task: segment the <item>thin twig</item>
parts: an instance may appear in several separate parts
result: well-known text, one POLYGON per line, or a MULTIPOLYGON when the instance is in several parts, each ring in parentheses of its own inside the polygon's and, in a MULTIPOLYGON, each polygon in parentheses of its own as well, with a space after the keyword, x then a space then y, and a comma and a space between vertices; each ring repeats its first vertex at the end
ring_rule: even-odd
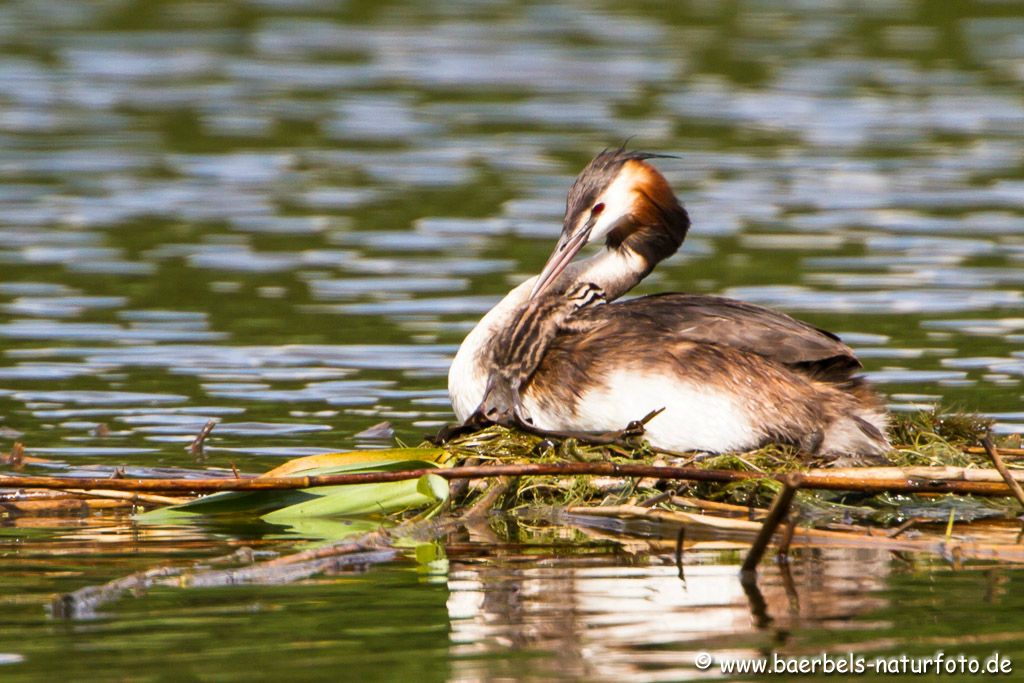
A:
POLYGON ((796 531, 798 522, 798 514, 788 518, 783 536, 780 541, 776 556, 776 560, 781 564, 788 564, 789 560, 789 549, 796 531))
POLYGON ((190 587, 213 587, 246 583, 253 584, 286 584, 307 578, 311 576, 347 566, 360 565, 364 566, 392 560, 397 556, 399 551, 387 545, 382 544, 376 547, 370 546, 363 548, 348 548, 343 551, 301 561, 276 564, 280 560, 273 560, 244 567, 219 570, 208 570, 185 575, 174 583, 190 587))
MULTIPOLYGON (((1001 455, 1004 456, 1019 457, 1024 456, 1024 448, 999 447, 995 450, 1001 455)), ((974 446, 965 446, 960 449, 965 453, 974 454, 987 454, 988 450, 984 446, 980 447, 974 446)), ((908 446, 903 448, 912 449, 912 447, 908 446)))
POLYGON ((670 490, 664 491, 637 503, 638 507, 652 507, 658 504, 666 501, 672 498, 675 493, 671 488, 670 490))
POLYGON ((72 496, 63 491, 50 489, 5 489, 0 492, 0 502, 5 501, 18 501, 36 499, 64 499, 73 497, 77 498, 80 496, 72 496))
POLYGON ((203 427, 189 446, 189 452, 199 460, 205 457, 204 445, 206 440, 218 422, 211 418, 203 427))
POLYGON ((888 534, 889 538, 896 538, 920 522, 929 521, 927 518, 913 517, 908 519, 892 530, 888 534))
POLYGON ((105 490, 95 489, 87 490, 69 488, 64 490, 71 493, 96 498, 123 500, 131 503, 157 505, 175 505, 188 502, 191 498, 164 496, 139 492, 105 490))
POLYGON ((764 515, 768 512, 766 509, 736 505, 690 497, 672 496, 670 501, 673 506, 680 507, 684 507, 695 508, 704 511, 712 511, 740 515, 752 520, 764 515))
MULTIPOLYGON (((792 544, 800 546, 867 548, 878 550, 948 555, 955 546, 964 559, 999 562, 1024 563, 1024 549, 1019 545, 1007 543, 987 543, 969 539, 948 538, 939 534, 928 534, 921 538, 890 538, 886 535, 867 536, 861 531, 836 531, 797 526, 792 544)), ((587 517, 652 520, 671 526, 673 532, 680 525, 706 530, 717 537, 730 536, 746 540, 755 538, 763 528, 763 524, 737 519, 625 505, 621 506, 577 506, 568 508, 570 524, 585 526, 587 517)), ((675 539, 666 539, 663 546, 666 552, 671 552, 675 539)), ((647 544, 656 545, 657 541, 647 539, 647 544)))
POLYGON ((58 515, 62 516, 83 515, 95 510, 105 509, 131 508, 134 504, 126 500, 111 500, 100 498, 86 499, 78 497, 16 501, 11 500, 0 502, 0 511, 15 515, 17 514, 39 516, 58 515))
POLYGON ((997 470, 1003 478, 1022 507, 1024 507, 1024 490, 1016 480, 1011 472, 1006 466, 989 437, 985 436, 981 440, 982 445, 997 470))
MULTIPOLYGON (((450 487, 450 500, 459 500, 465 495, 469 487, 469 480, 460 480, 454 482, 450 487)), ((480 459, 476 457, 469 457, 460 465, 463 467, 479 465, 480 459)))
MULTIPOLYGON (((722 483, 750 480, 784 480, 788 475, 757 472, 602 462, 568 462, 564 463, 528 463, 451 468, 426 467, 420 469, 306 476, 260 477, 239 480, 231 478, 195 479, 125 479, 25 476, 0 476, 0 487, 101 489, 131 491, 183 491, 199 493, 222 491, 287 490, 315 487, 403 481, 431 474, 448 480, 494 478, 504 476, 566 476, 589 475, 636 478, 650 477, 664 479, 722 483)), ((1010 495, 1010 490, 996 470, 973 470, 955 467, 921 467, 899 468, 887 467, 840 471, 821 469, 802 473, 802 488, 876 493, 887 492, 914 493, 947 493, 998 496, 1010 495)))
POLYGON ((73 618, 84 619, 97 617, 97 607, 119 597, 128 591, 140 592, 149 588, 157 579, 172 576, 177 576, 185 571, 186 567, 161 566, 134 573, 98 586, 87 586, 71 593, 61 595, 54 599, 51 605, 52 615, 59 618, 73 618))
POLYGON ((758 565, 765 552, 770 541, 779 525, 788 513, 796 492, 801 487, 801 477, 797 474, 789 474, 782 481, 783 487, 776 497, 762 525, 761 529, 741 567, 741 571, 745 574, 755 573, 758 565))
POLYGON ((757 578, 755 573, 750 573, 746 574, 741 574, 741 580, 740 582, 748 601, 749 607, 755 626, 760 629, 764 629, 773 622, 773 618, 768 614, 767 603, 757 584, 757 578))
POLYGON ((685 582, 685 577, 683 560, 685 536, 685 526, 680 525, 676 540, 675 551, 675 558, 678 571, 678 577, 685 582))
POLYGON ((260 562, 254 562, 259 554, 248 548, 241 548, 228 555, 194 562, 191 566, 161 566, 135 573, 98 586, 88 586, 58 597, 52 604, 52 615, 67 618, 95 618, 100 605, 119 598, 128 591, 141 592, 155 585, 174 587, 203 587, 233 585, 241 583, 283 584, 345 567, 364 566, 394 559, 400 552, 392 546, 394 538, 434 539, 451 531, 457 523, 453 518, 439 521, 410 521, 387 531, 373 531, 355 538, 260 562), (231 565, 240 563, 244 566, 210 570, 210 565, 231 565))
MULTIPOLYGON (((796 584, 793 578, 788 560, 786 561, 780 561, 778 565, 780 576, 788 601, 791 614, 798 615, 800 611, 800 603, 799 594, 796 588, 796 584)), ((789 528, 795 528, 794 524, 789 528)))
POLYGON ((468 520, 476 520, 485 517, 491 510, 495 504, 508 490, 514 480, 512 477, 501 477, 490 486, 487 490, 464 514, 464 518, 468 520))
POLYGON ((7 459, 7 463, 12 469, 21 470, 24 465, 24 447, 22 442, 15 442, 12 447, 7 459))

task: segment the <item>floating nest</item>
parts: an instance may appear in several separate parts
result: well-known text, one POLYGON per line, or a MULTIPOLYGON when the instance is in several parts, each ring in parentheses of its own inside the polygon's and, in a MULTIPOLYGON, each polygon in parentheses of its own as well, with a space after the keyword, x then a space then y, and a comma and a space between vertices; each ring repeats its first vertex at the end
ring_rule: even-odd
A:
MULTIPOLYGON (((808 459, 796 447, 773 445, 742 453, 718 455, 698 454, 668 454, 652 450, 645 442, 632 445, 591 445, 571 439, 557 442, 495 425, 451 442, 447 448, 463 462, 506 464, 519 462, 552 463, 599 461, 670 466, 684 465, 713 470, 727 470, 773 474, 805 472, 828 464, 808 459)), ((773 477, 725 483, 677 482, 653 479, 613 479, 584 475, 558 478, 525 476, 502 484, 505 489, 501 496, 490 495, 501 509, 522 511, 529 508, 639 505, 670 507, 672 498, 701 500, 749 509, 767 508, 783 486, 773 477)), ((870 494, 853 491, 800 490, 793 505, 803 525, 844 524, 900 525, 909 520, 947 522, 951 517, 959 523, 991 518, 1011 518, 1020 513, 1020 504, 1014 499, 941 494, 870 494)), ((894 447, 880 465, 903 468, 929 467, 991 468, 992 462, 978 441, 988 435, 994 421, 977 415, 937 410, 893 415, 890 434, 894 447)), ((472 506, 491 487, 488 481, 476 481, 454 504, 472 506)), ((1021 447, 1020 434, 999 439, 998 448, 1013 451, 1021 447)), ((1016 467, 1015 458, 1007 457, 1008 467, 1016 467)))

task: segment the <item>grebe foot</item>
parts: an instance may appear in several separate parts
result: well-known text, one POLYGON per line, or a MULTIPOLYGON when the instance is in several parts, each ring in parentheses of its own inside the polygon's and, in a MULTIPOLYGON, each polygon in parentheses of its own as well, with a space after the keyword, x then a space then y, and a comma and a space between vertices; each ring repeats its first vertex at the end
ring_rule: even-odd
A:
POLYGON ((638 437, 644 434, 646 425, 655 417, 664 412, 666 408, 662 407, 651 411, 641 419, 632 421, 628 423, 625 429, 620 432, 623 437, 638 437))
POLYGON ((522 403, 521 396, 517 387, 512 387, 512 399, 513 403, 512 412, 512 420, 518 424, 534 425, 533 417, 530 417, 522 403))

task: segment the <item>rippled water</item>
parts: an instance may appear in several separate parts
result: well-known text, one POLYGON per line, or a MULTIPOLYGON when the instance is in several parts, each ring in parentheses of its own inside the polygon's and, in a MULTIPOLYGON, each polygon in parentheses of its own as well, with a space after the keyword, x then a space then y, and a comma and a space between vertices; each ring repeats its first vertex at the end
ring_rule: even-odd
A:
MULTIPOLYGON (((260 0, 218 3, 103 0, 96 2, 12 2, 0 6, 0 449, 17 440, 57 469, 196 465, 183 448, 208 419, 219 420, 209 443, 209 466, 263 470, 289 456, 392 442, 359 435, 384 420, 409 444, 452 418, 444 387, 447 364, 465 331, 510 286, 539 268, 558 231, 565 193, 579 167, 597 150, 632 137, 631 146, 680 156, 658 162, 692 213, 692 238, 641 289, 723 293, 783 309, 844 335, 896 410, 942 402, 994 415, 1002 432, 1021 431, 1024 366, 1024 15, 1014 3, 833 2, 649 3, 385 3, 260 0)), ((581 564, 516 563, 423 574, 400 568, 273 594, 158 596, 128 606, 100 632, 42 622, 40 603, 10 584, 3 593, 38 639, 27 661, 9 670, 42 674, 47 648, 90 642, 90 666, 120 661, 95 654, 142 618, 170 648, 187 652, 190 614, 219 633, 248 622, 269 640, 295 633, 293 625, 271 626, 281 610, 341 637, 310 660, 342 663, 345 604, 388 593, 372 620, 395 618, 377 645, 395 646, 401 624, 422 623, 424 656, 438 678, 490 678, 526 667, 537 676, 679 678, 663 660, 723 634, 753 633, 730 564, 707 563, 722 595, 694 604, 686 595, 719 595, 688 584, 684 592, 659 566, 629 570, 616 558, 594 568, 581 564), (666 629, 667 645, 655 638, 667 618, 642 606, 663 603, 682 622, 718 625, 666 629), (564 607, 522 593, 558 594, 571 583, 574 598, 564 607), (559 666, 524 655, 557 650, 559 666), (318 605, 338 601, 329 619, 318 605)), ((916 578, 889 580, 890 560, 881 556, 856 590, 857 614, 886 611, 887 591, 923 591, 916 578)), ((124 556, 107 568, 61 567, 42 593, 125 574, 124 556)), ((858 558, 815 558, 815 571, 842 576, 863 569, 858 558)), ((250 650, 225 642, 223 670, 250 650)), ((43 529, 44 546, 63 548, 64 531, 43 529)), ((26 543, 13 526, 3 545, 13 554, 26 543)), ((794 629, 837 622, 794 616, 794 629)))

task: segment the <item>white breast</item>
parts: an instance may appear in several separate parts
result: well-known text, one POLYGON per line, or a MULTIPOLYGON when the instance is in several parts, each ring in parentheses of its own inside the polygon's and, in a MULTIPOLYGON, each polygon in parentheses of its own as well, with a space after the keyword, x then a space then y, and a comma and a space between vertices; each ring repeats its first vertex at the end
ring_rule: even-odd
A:
POLYGON ((448 389, 454 412, 458 421, 463 422, 470 416, 483 399, 487 381, 487 375, 485 371, 477 361, 478 351, 487 336, 481 334, 479 339, 473 339, 467 338, 460 347, 450 367, 448 378, 448 389))
POLYGON ((689 383, 676 376, 655 375, 622 369, 600 385, 585 391, 572 412, 563 407, 545 413, 527 392, 523 404, 539 428, 557 431, 611 431, 624 428, 630 421, 637 420, 660 407, 666 409, 647 424, 645 437, 654 447, 674 451, 694 450, 720 452, 749 449, 760 445, 763 435, 756 429, 749 413, 734 397, 713 387, 689 383))

